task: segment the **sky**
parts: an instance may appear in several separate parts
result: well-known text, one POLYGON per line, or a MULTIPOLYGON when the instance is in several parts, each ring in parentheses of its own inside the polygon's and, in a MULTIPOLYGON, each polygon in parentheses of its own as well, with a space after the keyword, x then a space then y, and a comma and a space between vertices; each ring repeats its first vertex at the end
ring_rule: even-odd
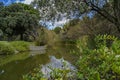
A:
POLYGON ((32 0, 0 0, 0 2, 2 2, 6 5, 8 5, 15 2, 21 2, 26 4, 30 4, 32 2, 30 1, 34 1, 32 0))
POLYGON ((26 4, 30 4, 33 0, 25 0, 24 3, 26 4))
POLYGON ((52 30, 53 29, 56 27, 61 27, 62 28, 63 27, 65 23, 69 22, 70 19, 63 18, 63 19, 59 21, 55 21, 54 24, 51 24, 54 22, 49 21, 43 22, 44 21, 40 21, 40 23, 45 25, 47 28, 52 30))

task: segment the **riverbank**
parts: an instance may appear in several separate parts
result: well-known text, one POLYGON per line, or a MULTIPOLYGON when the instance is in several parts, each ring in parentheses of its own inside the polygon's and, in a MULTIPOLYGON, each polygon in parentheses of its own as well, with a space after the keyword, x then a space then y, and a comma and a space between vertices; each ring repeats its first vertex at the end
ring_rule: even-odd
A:
POLYGON ((15 54, 21 52, 29 51, 29 47, 31 43, 30 42, 20 41, 14 41, 10 42, 6 41, 0 41, 0 55, 6 55, 15 54))
POLYGON ((29 52, 19 53, 14 55, 0 55, 2 58, 1 57, 0 61, 5 63, 0 63, 3 65, 0 65, 0 71, 4 71, 5 72, 0 75, 0 80, 8 80, 6 79, 13 80, 23 80, 23 75, 24 75, 32 71, 32 70, 40 65, 46 65, 50 63, 54 63, 50 61, 54 61, 50 59, 54 57, 57 58, 54 60, 59 60, 63 59, 67 61, 71 64, 73 64, 76 58, 76 57, 72 55, 74 54, 69 54, 70 51, 74 49, 74 46, 72 45, 54 45, 54 48, 50 47, 47 48, 45 52, 46 53, 40 53, 40 51, 32 51, 34 52, 28 51, 29 52), (2 57, 4 56, 4 58, 2 57))

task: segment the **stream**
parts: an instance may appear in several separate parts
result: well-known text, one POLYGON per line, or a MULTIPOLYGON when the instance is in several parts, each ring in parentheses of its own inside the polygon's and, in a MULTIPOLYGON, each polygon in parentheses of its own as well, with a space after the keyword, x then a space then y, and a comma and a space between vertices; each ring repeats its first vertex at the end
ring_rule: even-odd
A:
POLYGON ((46 51, 42 51, 42 54, 41 51, 33 52, 35 51, 31 52, 28 52, 20 53, 12 55, 2 56, 1 54, 0 59, 0 80, 24 80, 22 79, 23 75, 24 75, 28 73, 40 65, 44 66, 43 67, 42 70, 44 70, 45 66, 49 64, 55 64, 52 66, 56 67, 54 66, 60 67, 60 60, 65 60, 68 64, 69 62, 70 68, 76 68, 73 65, 73 64, 76 60, 76 56, 72 56, 74 55, 70 53, 74 48, 75 50, 75 46, 71 45, 60 45, 58 46, 58 45, 51 48, 47 48, 47 50, 46 51))

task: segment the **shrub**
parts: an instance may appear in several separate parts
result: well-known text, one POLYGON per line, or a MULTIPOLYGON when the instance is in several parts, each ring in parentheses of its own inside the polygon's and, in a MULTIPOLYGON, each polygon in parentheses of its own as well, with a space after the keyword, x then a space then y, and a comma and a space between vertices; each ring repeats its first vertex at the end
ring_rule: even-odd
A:
POLYGON ((81 45, 84 43, 78 43, 79 53, 80 57, 77 62, 76 65, 78 68, 78 78, 81 80, 120 80, 120 56, 118 52, 119 52, 120 45, 117 44, 120 44, 120 40, 119 40, 113 36, 108 35, 104 35, 100 36, 100 35, 95 38, 95 42, 96 48, 92 49, 89 48, 87 44, 85 45, 81 45), (108 46, 108 41, 109 41, 112 40, 112 42, 110 46, 108 46))
POLYGON ((36 68, 32 71, 34 72, 31 72, 23 76, 23 80, 46 80, 48 79, 42 78, 43 76, 42 71, 41 73, 40 68, 36 68))
POLYGON ((0 54, 14 54, 15 52, 15 50, 12 45, 5 41, 0 41, 0 54))
POLYGON ((42 29, 38 29, 38 33, 39 31, 37 38, 36 38, 34 43, 35 43, 36 46, 42 46, 46 44, 47 44, 45 37, 46 35, 45 36, 46 33, 44 28, 40 28, 42 29))
POLYGON ((44 27, 40 32, 39 30, 38 36, 35 41, 35 45, 37 46, 41 46, 45 45, 52 46, 55 44, 56 44, 57 41, 59 41, 59 39, 57 35, 56 35, 54 31, 45 29, 44 27))

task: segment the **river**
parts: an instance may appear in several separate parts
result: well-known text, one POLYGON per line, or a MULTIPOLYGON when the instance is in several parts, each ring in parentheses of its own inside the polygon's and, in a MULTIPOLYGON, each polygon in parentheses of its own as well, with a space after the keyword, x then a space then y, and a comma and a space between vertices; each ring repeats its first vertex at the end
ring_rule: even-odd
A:
POLYGON ((71 45, 57 45, 51 48, 46 48, 48 49, 44 52, 43 53, 39 52, 27 52, 11 55, 4 56, 0 56, 0 80, 23 80, 22 77, 24 75, 31 71, 35 68, 39 66, 40 65, 46 65, 50 63, 52 63, 55 61, 53 60, 58 60, 63 59, 69 63, 72 64, 76 61, 76 56, 73 56, 73 54, 71 54, 71 51, 75 49, 75 46, 71 45))

